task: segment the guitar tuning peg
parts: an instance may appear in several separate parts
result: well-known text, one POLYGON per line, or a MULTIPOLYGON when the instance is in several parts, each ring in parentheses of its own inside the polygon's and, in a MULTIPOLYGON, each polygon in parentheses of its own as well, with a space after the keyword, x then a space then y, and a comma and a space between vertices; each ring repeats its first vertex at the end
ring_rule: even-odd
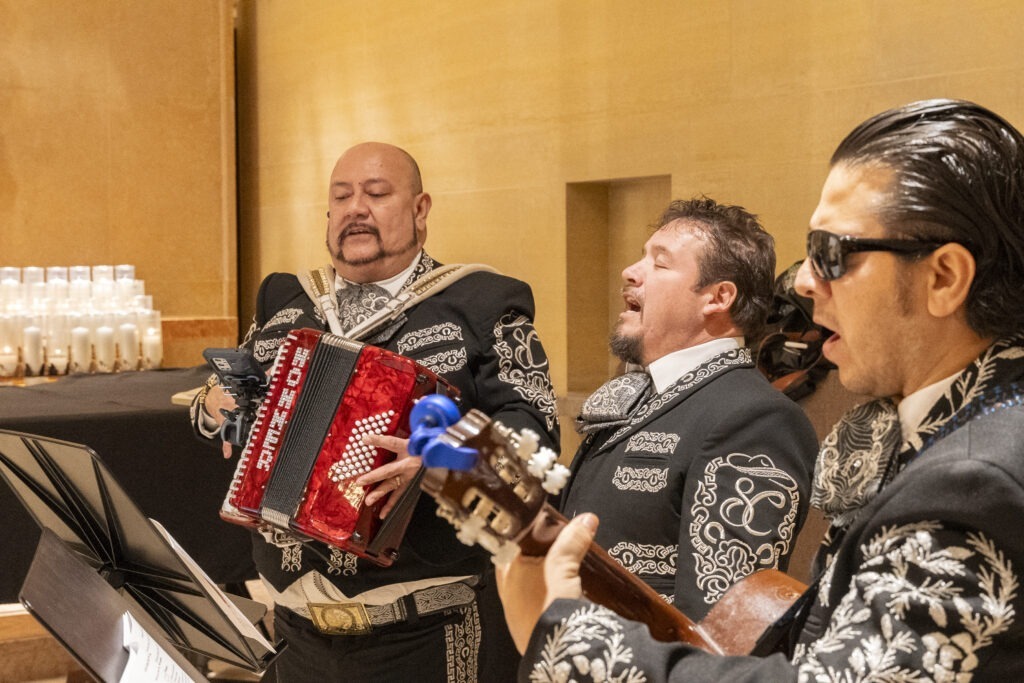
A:
POLYGON ((475 516, 471 515, 462 520, 462 523, 456 534, 457 539, 466 545, 471 546, 476 544, 480 538, 485 525, 484 520, 475 516))
POLYGON ((518 549, 516 544, 507 542, 499 545, 493 552, 492 561, 496 566, 501 567, 508 566, 514 560, 518 553, 518 549))
POLYGON ((570 470, 561 464, 555 463, 546 473, 541 487, 548 493, 552 495, 558 494, 565 485, 570 475, 570 470))
POLYGON ((543 447, 532 454, 528 461, 527 469, 530 474, 537 479, 541 479, 545 477, 547 472, 557 460, 557 456, 551 448, 543 447))
POLYGON ((526 460, 538 449, 540 438, 536 432, 527 428, 523 428, 519 433, 519 437, 516 449, 517 454, 521 459, 526 460))

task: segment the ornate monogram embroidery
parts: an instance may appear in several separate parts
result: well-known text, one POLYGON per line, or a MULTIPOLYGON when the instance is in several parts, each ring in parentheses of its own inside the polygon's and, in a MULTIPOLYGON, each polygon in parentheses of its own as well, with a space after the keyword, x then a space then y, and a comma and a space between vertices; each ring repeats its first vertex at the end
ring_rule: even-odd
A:
POLYGON ((465 367, 467 360, 467 353, 465 348, 458 348, 443 351, 417 360, 419 363, 429 368, 436 373, 440 375, 453 372, 465 367))
POLYGON ((971 681, 981 651, 1013 624, 1016 615, 1012 604, 1019 587, 1012 565, 990 539, 979 533, 966 533, 964 545, 955 545, 937 538, 943 525, 933 521, 886 528, 863 547, 865 562, 833 614, 828 628, 819 640, 797 647, 792 662, 798 666, 801 680, 886 681, 971 681), (872 623, 873 605, 886 607, 878 625, 872 623), (921 579, 908 580, 908 574, 921 579))
POLYGON ((618 489, 624 491, 637 491, 654 493, 664 489, 667 485, 668 468, 637 468, 622 466, 617 466, 611 483, 618 489))
POLYGON ((692 519, 689 530, 697 576, 697 586, 704 591, 706 604, 713 604, 734 583, 758 569, 777 567, 777 558, 787 553, 792 542, 799 501, 798 485, 789 473, 775 466, 769 456, 734 453, 710 461, 704 471, 691 509, 692 519), (769 538, 768 542, 758 543, 758 538, 769 538), (784 514, 780 521, 779 510, 784 514))
POLYGON ((468 606, 457 609, 463 616, 462 623, 446 624, 445 629, 447 679, 448 683, 475 683, 477 679, 478 660, 481 638, 480 618, 476 602, 468 606))
POLYGON ((631 436, 626 445, 625 453, 637 452, 670 455, 674 453, 680 439, 679 435, 674 433, 641 431, 631 436))
POLYGON ((457 324, 446 322, 423 329, 417 330, 404 334, 397 342, 397 349, 400 354, 407 354, 420 348, 442 342, 462 342, 464 338, 462 328, 457 324))
POLYGON ((287 325, 290 327, 303 313, 302 309, 296 308, 286 308, 279 311, 264 325, 264 329, 269 329, 276 326, 287 325))
POLYGON ((608 550, 609 555, 629 571, 635 574, 669 576, 675 576, 677 563, 677 546, 672 546, 653 544, 640 544, 628 542, 620 542, 608 550))
POLYGON ((509 313, 502 317, 495 325, 493 332, 495 340, 494 349, 499 365, 498 378, 511 385, 517 393, 536 407, 545 417, 546 425, 549 430, 554 428, 556 420, 556 401, 554 391, 547 372, 548 362, 543 353, 537 333, 530 321, 524 316, 509 313))
POLYGON ((647 677, 643 670, 632 664, 634 655, 631 648, 623 646, 624 636, 621 625, 615 614, 602 606, 590 605, 575 611, 557 625, 546 639, 538 661, 534 665, 529 678, 531 683, 563 683, 579 678, 572 673, 598 681, 630 683, 646 683, 647 677))

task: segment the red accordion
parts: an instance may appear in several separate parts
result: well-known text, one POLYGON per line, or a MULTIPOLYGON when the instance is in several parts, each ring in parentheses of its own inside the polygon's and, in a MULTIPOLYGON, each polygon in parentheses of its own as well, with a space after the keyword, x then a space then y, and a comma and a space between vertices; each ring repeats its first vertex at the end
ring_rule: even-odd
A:
POLYGON ((391 564, 412 510, 411 505, 397 506, 382 524, 378 514, 382 502, 366 507, 364 497, 373 487, 355 486, 354 479, 394 459, 395 454, 362 443, 361 436, 371 433, 408 437, 409 412, 416 399, 435 392, 455 396, 457 390, 428 369, 398 354, 311 329, 293 330, 279 348, 267 388, 220 514, 225 520, 247 526, 270 525, 308 539, 318 540, 385 565, 391 564))

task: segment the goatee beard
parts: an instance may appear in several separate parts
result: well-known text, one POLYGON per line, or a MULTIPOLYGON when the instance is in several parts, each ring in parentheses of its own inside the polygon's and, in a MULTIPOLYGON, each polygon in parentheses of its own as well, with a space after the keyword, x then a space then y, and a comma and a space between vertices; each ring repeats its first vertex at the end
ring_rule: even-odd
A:
POLYGON ((643 351, 643 344, 640 337, 628 337, 624 335, 617 328, 611 335, 609 341, 609 347, 613 355, 626 363, 642 365, 643 351))

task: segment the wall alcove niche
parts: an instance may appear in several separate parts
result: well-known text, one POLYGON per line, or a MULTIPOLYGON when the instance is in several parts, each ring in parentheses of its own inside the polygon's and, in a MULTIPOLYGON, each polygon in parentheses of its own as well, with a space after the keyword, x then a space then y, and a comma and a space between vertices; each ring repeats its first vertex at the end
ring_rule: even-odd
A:
POLYGON ((640 257, 643 245, 671 199, 671 177, 667 175, 570 183, 566 184, 567 264, 568 393, 559 401, 562 420, 562 453, 564 459, 570 459, 580 441, 571 424, 582 403, 591 392, 620 371, 620 362, 608 351, 608 338, 623 307, 620 289, 622 285, 621 271, 640 257))

